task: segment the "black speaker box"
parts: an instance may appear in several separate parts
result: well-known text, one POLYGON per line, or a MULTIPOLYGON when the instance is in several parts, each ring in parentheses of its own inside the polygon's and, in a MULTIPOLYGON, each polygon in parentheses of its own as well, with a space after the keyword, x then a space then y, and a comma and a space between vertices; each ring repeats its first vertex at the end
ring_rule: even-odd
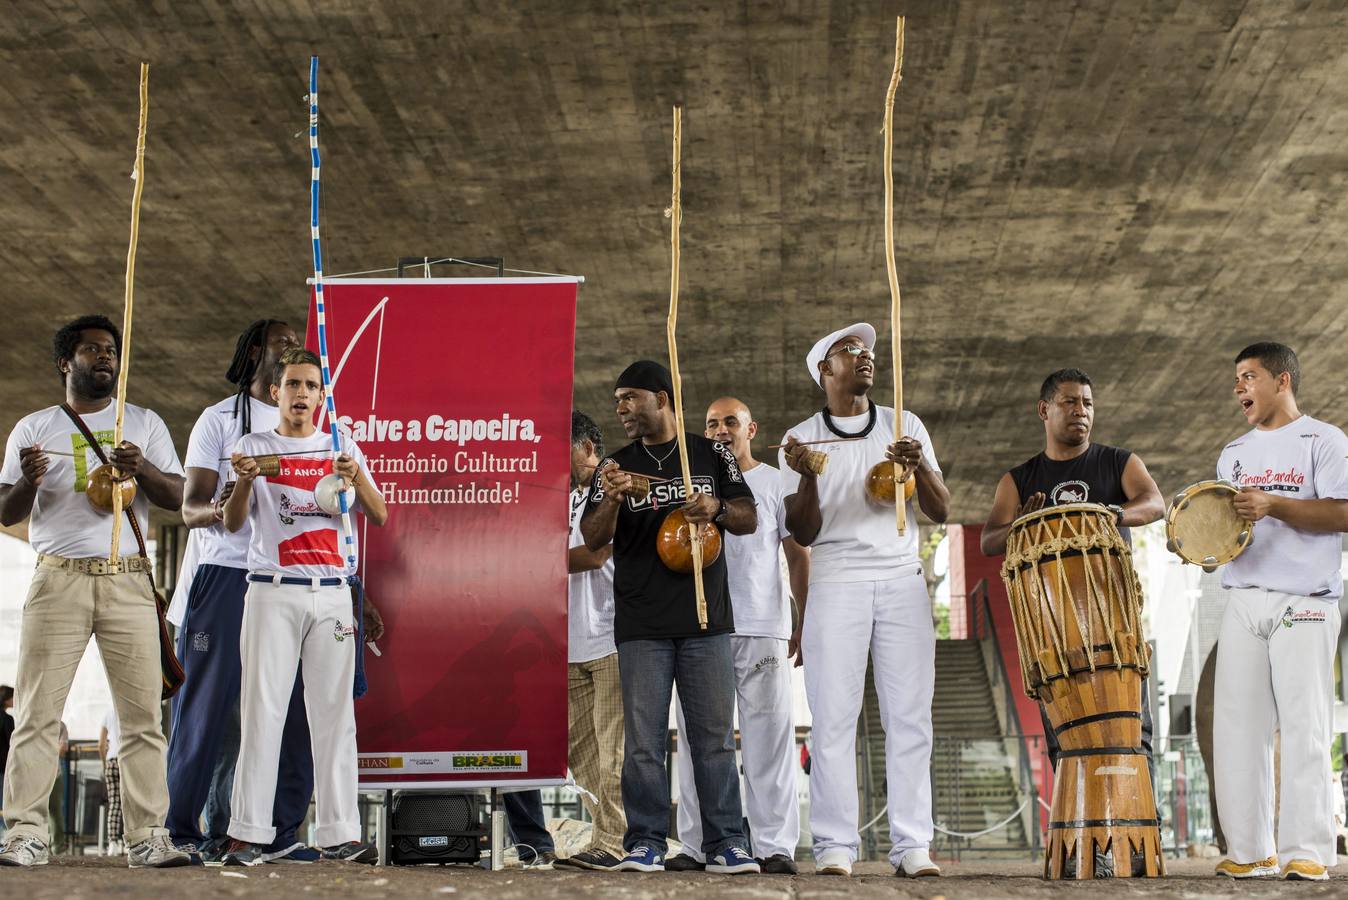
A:
POLYGON ((482 798, 476 793, 396 791, 393 798, 390 820, 389 862, 395 865, 446 863, 478 863, 480 859, 480 842, 489 832, 484 820, 482 798))

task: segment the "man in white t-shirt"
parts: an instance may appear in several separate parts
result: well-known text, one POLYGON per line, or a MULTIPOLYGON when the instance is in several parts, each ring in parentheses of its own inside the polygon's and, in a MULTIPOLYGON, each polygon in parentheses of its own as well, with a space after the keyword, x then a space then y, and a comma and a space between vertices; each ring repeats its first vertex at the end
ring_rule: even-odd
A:
MULTIPOLYGON (((779 470, 754 458, 750 444, 759 430, 744 402, 729 396, 712 403, 707 410, 704 436, 730 447, 753 494, 758 514, 758 529, 750 535, 726 535, 724 548, 735 630, 732 637, 746 814, 753 853, 765 874, 797 874, 794 856, 800 830, 796 783, 796 756, 789 659, 798 654, 799 634, 792 629, 791 595, 803 610, 809 581, 809 553, 792 539, 786 526, 779 470), (785 553, 792 594, 782 581, 780 556, 785 553)), ((678 830, 684 852, 665 861, 667 871, 703 869, 701 818, 690 755, 683 751, 676 756, 679 778, 678 830)), ((680 736, 686 735, 681 703, 675 708, 680 736)))
POLYGON ((617 651, 614 636, 614 609, 612 543, 592 552, 586 546, 579 527, 594 472, 605 452, 602 434, 596 423, 583 412, 572 410, 570 530, 568 557, 568 692, 569 734, 568 763, 577 784, 594 796, 581 796, 593 822, 589 845, 555 864, 594 870, 612 870, 624 857, 623 840, 627 826, 621 797, 621 777, 624 754, 624 721, 617 651))
POLYGON ((1217 463, 1217 476, 1241 488, 1234 503, 1240 516, 1256 525, 1251 546, 1223 568, 1222 583, 1227 598, 1219 633, 1214 692, 1214 755, 1215 791, 1229 856, 1218 865, 1217 874, 1237 878, 1280 874, 1288 880, 1325 880, 1337 857, 1331 798, 1324 785, 1330 776, 1334 691, 1334 661, 1340 625, 1342 531, 1348 531, 1348 440, 1340 428, 1302 414, 1296 404, 1301 372, 1295 353, 1283 344, 1264 342, 1245 347, 1235 359, 1235 395, 1252 430, 1225 446, 1217 463), (1280 803, 1275 846, 1273 745, 1276 730, 1281 730, 1280 803))
MULTIPOLYGON (((236 388, 231 396, 205 409, 193 428, 187 449, 183 518, 190 530, 188 548, 167 618, 178 626, 178 653, 187 678, 175 699, 167 765, 170 802, 167 823, 176 845, 197 845, 205 862, 219 862, 229 838, 230 796, 239 743, 240 637, 247 573, 248 526, 234 534, 223 528, 223 504, 233 488, 230 456, 242 435, 274 430, 280 420, 270 389, 273 368, 284 350, 301 345, 293 327, 278 319, 258 319, 240 334, 225 378, 236 388), (206 834, 199 824, 205 807, 206 834)), ((303 700, 302 678, 295 678, 282 741, 274 821, 279 833, 263 854, 269 861, 314 862, 319 853, 297 840, 297 831, 307 814, 313 789, 313 766, 303 700)))
POLYGON ((73 417, 78 416, 121 473, 134 479, 137 491, 131 507, 140 527, 147 527, 150 504, 177 511, 182 501, 182 468, 163 420, 151 410, 125 403, 122 444, 113 447, 121 340, 118 328, 104 316, 85 316, 62 327, 54 338, 53 356, 64 386, 64 403, 24 416, 10 433, 0 476, 0 522, 9 527, 30 518, 29 540, 39 559, 23 610, 16 682, 17 720, 4 783, 4 815, 10 829, 0 847, 0 866, 32 866, 48 862, 48 802, 57 774, 57 748, 64 702, 91 635, 98 641, 123 734, 120 758, 129 866, 168 867, 193 864, 192 856, 173 847, 163 823, 168 803, 160 709, 162 688, 158 613, 151 583, 151 560, 141 556, 135 531, 125 517, 120 528, 119 562, 111 564, 112 515, 92 505, 85 495, 90 473, 100 460, 73 417))
POLYGON ((918 505, 934 522, 945 522, 950 500, 926 428, 912 412, 902 411, 902 439, 894 441, 895 412, 868 399, 875 375, 875 329, 859 322, 819 339, 807 356, 807 371, 828 397, 823 410, 788 431, 780 458, 787 527, 800 545, 811 548, 810 593, 801 636, 807 698, 812 712, 811 827, 817 872, 848 876, 859 846, 855 742, 870 652, 886 741, 887 804, 892 844, 889 859, 900 876, 939 875, 927 852, 933 835, 930 773, 935 640, 930 603, 918 554, 918 527, 910 499, 906 533, 898 535, 893 505, 871 502, 864 488, 869 469, 884 460, 898 463, 914 474, 918 505), (810 451, 827 451, 830 460, 823 474, 816 474, 806 462, 810 451), (831 441, 823 446, 805 446, 812 441, 831 441))
POLYGON ((265 861, 263 847, 275 841, 274 805, 285 721, 299 665, 304 669, 303 691, 314 758, 317 841, 323 858, 373 863, 378 855, 372 846, 360 843, 357 756, 353 692, 359 638, 348 583, 356 574, 355 544, 344 545, 341 520, 321 507, 314 492, 321 478, 335 472, 356 495, 351 509, 378 527, 387 520, 387 509, 356 444, 343 434, 340 455, 334 462, 330 434, 315 427, 314 418, 325 396, 319 360, 310 350, 290 348, 283 352, 273 371, 272 398, 278 402, 279 423, 273 431, 249 433, 236 442, 232 463, 238 479, 223 508, 223 526, 233 534, 251 526, 247 558, 248 582, 241 632, 240 749, 234 780, 225 865, 255 865, 265 861), (261 477, 259 456, 276 456, 279 473, 261 477))

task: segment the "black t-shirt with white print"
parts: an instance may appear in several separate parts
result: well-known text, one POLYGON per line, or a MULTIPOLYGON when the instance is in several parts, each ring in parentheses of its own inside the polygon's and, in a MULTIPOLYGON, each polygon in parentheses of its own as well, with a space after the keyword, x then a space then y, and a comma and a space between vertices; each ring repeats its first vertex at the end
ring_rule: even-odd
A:
MULTIPOLYGON (((684 504, 684 488, 676 439, 660 445, 643 445, 639 439, 604 459, 599 468, 613 461, 623 470, 651 478, 651 495, 639 501, 629 496, 619 509, 613 545, 615 613, 614 627, 616 643, 642 639, 670 639, 732 632, 734 628, 724 552, 702 570, 708 615, 708 629, 699 628, 693 575, 676 573, 661 563, 656 546, 660 525, 668 514, 684 504)), ((727 446, 690 433, 687 437, 691 475, 694 489, 724 500, 753 496, 741 473, 732 451, 727 446)), ((602 483, 597 471, 588 496, 584 516, 590 516, 604 498, 602 483)))
MULTIPOLYGON (((1092 442, 1083 454, 1068 460, 1052 460, 1043 451, 1010 471, 1022 504, 1035 493, 1044 493, 1046 507, 1074 503, 1092 503, 1121 506, 1128 501, 1122 485, 1123 472, 1132 455, 1131 451, 1092 442)), ((1129 530, 1121 527, 1120 531, 1125 540, 1130 540, 1129 530)))

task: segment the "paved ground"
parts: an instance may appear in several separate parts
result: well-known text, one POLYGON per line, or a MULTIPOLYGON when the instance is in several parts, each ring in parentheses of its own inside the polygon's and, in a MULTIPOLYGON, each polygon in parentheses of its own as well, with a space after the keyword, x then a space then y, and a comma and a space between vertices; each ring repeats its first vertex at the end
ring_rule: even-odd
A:
POLYGON ((268 866, 241 870, 210 868, 170 871, 131 871, 111 860, 62 861, 36 870, 0 869, 0 896, 10 900, 47 900, 82 898, 102 900, 131 897, 243 898, 359 897, 363 900, 490 896, 499 900, 542 900, 583 895, 589 898, 704 898, 712 896, 748 899, 781 897, 826 898, 858 897, 935 898, 986 900, 1062 896, 1118 897, 1261 897, 1286 896, 1325 898, 1348 896, 1348 865, 1328 883, 1287 883, 1270 880, 1237 884, 1211 877, 1212 860, 1172 860, 1170 878, 1156 881, 1100 881, 1087 885, 1042 882, 1035 865, 1027 863, 972 862, 946 865, 946 877, 917 881, 896 879, 885 864, 863 864, 852 879, 814 876, 711 876, 703 874, 613 874, 511 869, 495 873, 473 868, 420 867, 384 869, 326 864, 306 866, 268 866))

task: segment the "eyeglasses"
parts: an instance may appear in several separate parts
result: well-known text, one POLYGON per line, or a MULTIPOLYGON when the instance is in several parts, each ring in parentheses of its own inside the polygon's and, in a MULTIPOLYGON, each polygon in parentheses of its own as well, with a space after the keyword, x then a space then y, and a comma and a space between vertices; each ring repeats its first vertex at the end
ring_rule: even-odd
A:
POLYGON ((839 353, 847 352, 851 357, 859 357, 864 353, 873 357, 873 350, 864 346, 854 345, 846 345, 839 348, 826 356, 825 360, 839 353))

